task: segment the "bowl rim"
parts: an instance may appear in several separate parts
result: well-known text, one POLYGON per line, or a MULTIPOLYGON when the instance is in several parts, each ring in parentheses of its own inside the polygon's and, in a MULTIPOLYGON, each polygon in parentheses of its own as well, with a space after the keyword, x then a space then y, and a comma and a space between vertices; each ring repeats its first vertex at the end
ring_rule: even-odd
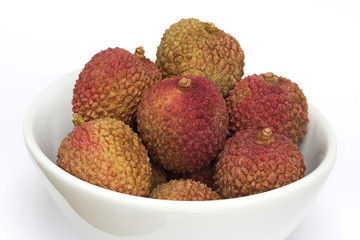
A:
POLYGON ((327 151, 324 154, 324 159, 314 170, 303 178, 285 186, 262 193, 236 198, 205 201, 180 201, 157 199, 135 196, 117 192, 94 185, 77 178, 60 168, 42 152, 34 137, 34 131, 31 127, 35 119, 34 112, 43 101, 48 92, 63 84, 66 80, 75 79, 80 72, 80 68, 60 78, 41 91, 33 100, 30 104, 24 116, 23 135, 26 146, 35 163, 40 167, 41 171, 45 171, 42 168, 53 173, 63 181, 76 188, 80 188, 84 191, 99 195, 103 198, 110 199, 115 202, 121 202, 138 207, 163 209, 195 211, 208 211, 212 209, 255 206, 273 200, 278 199, 308 187, 311 182, 325 178, 329 175, 335 163, 337 151, 337 144, 335 134, 329 123, 317 108, 308 102, 309 108, 309 112, 312 111, 320 120, 323 128, 327 129, 325 137, 328 141, 327 151))

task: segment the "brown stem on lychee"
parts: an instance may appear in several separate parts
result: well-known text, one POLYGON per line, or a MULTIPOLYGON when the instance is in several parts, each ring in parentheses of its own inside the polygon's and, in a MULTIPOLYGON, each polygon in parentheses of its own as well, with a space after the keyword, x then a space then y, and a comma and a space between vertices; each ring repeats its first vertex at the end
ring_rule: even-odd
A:
POLYGON ((184 77, 180 79, 178 85, 178 89, 182 91, 186 91, 189 90, 192 84, 191 79, 189 78, 184 77))
POLYGON ((262 144, 267 143, 265 144, 272 143, 274 140, 271 129, 269 128, 264 128, 264 129, 257 133, 256 137, 257 141, 257 143, 262 144))
POLYGON ((279 77, 272 73, 272 72, 268 72, 264 74, 263 73, 263 77, 266 82, 271 84, 276 83, 279 81, 279 77))
POLYGON ((136 50, 134 54, 134 56, 138 59, 142 61, 145 60, 145 56, 144 54, 145 52, 143 46, 138 46, 140 47, 136 48, 136 50))
POLYGON ((207 22, 206 24, 205 22, 205 30, 210 34, 217 32, 219 30, 215 25, 215 24, 211 22, 207 22))

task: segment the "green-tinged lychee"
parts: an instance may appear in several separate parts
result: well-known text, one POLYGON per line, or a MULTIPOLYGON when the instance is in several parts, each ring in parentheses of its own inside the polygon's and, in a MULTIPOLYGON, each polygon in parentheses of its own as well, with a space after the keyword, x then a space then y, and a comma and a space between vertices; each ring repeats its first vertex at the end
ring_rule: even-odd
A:
POLYGON ((158 47, 156 63, 161 71, 164 78, 169 78, 175 76, 191 75, 202 76, 212 80, 218 88, 219 87, 223 96, 227 96, 230 89, 234 88, 234 84, 240 80, 243 75, 244 59, 244 53, 238 42, 234 37, 220 29, 210 22, 203 22, 197 19, 191 18, 187 19, 183 19, 172 25, 165 32, 158 47))
POLYGON ((72 109, 74 113, 78 113, 86 121, 93 119, 104 117, 111 117, 123 121, 127 124, 133 124, 135 120, 137 106, 145 91, 157 82, 161 80, 161 74, 155 63, 145 57, 143 47, 137 48, 135 53, 133 54, 126 50, 117 47, 115 48, 109 48, 94 55, 81 72, 76 82, 73 90, 72 109))
POLYGON ((226 141, 224 148, 219 155, 219 160, 216 165, 215 182, 215 188, 222 198, 232 198, 250 195, 260 193, 281 187, 296 181, 304 177, 304 173, 306 168, 303 160, 303 156, 296 145, 288 138, 282 135, 272 132, 270 128, 266 128, 260 131, 252 129, 244 130, 236 132, 235 135, 226 141))
POLYGON ((201 182, 197 182, 190 179, 184 180, 183 178, 178 180, 172 180, 167 183, 162 184, 157 186, 151 193, 149 197, 157 199, 175 200, 184 201, 197 201, 212 200, 216 200, 220 199, 220 197, 217 192, 216 192, 201 182))
POLYGON ((225 141, 228 128, 228 118, 225 101, 221 95, 218 89, 211 80, 197 76, 179 76, 160 82, 146 92, 139 105, 137 116, 138 128, 139 134, 147 149, 152 160, 159 163, 168 171, 185 172, 192 172, 210 164, 222 148, 225 141))
POLYGON ((233 90, 231 90, 227 101, 227 105, 229 116, 229 128, 232 132, 251 128, 259 130, 268 126, 274 132, 287 136, 296 144, 300 144, 306 132, 306 128, 308 121, 308 107, 307 100, 303 92, 296 83, 284 77, 278 76, 270 72, 264 74, 247 76, 236 84, 233 90))
POLYGON ((69 173, 85 181, 98 186, 123 193, 140 196, 147 196, 149 191, 151 172, 151 166, 147 155, 147 151, 136 133, 127 125, 123 121, 119 121, 113 118, 99 118, 94 120, 90 120, 75 127, 63 140, 58 150, 56 164, 69 173))

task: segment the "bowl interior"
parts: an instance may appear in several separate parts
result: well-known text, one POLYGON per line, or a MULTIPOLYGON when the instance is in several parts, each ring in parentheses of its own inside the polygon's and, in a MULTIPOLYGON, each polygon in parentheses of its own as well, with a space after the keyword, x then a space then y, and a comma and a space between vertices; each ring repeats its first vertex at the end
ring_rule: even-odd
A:
POLYGON ((26 120, 25 124, 30 124, 29 128, 31 128, 35 143, 39 148, 39 149, 51 162, 56 163, 57 156, 56 156, 58 147, 60 146, 61 142, 73 128, 72 119, 72 108, 71 104, 73 87, 80 71, 76 71, 64 77, 60 80, 53 83, 36 98, 32 104, 27 114, 28 118, 26 120))

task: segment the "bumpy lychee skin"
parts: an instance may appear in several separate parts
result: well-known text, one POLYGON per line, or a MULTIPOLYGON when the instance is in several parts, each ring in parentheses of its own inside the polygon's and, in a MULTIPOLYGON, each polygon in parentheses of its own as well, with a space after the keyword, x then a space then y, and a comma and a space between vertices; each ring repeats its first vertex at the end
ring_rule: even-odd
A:
POLYGON ((270 128, 266 128, 260 131, 251 129, 240 131, 226 141, 223 151, 219 155, 219 160, 216 165, 215 182, 215 187, 218 193, 224 198, 232 198, 256 194, 281 187, 296 181, 304 177, 304 173, 306 168, 303 160, 303 156, 294 143, 288 138, 280 134, 272 133, 270 128))
POLYGON ((151 168, 147 152, 140 139, 132 130, 129 126, 113 118, 99 118, 81 124, 77 126, 65 137, 60 146, 57 154, 58 158, 56 163, 60 167, 71 174, 89 183, 118 192, 139 196, 147 196, 149 192, 151 168))
POLYGON ((232 132, 251 128, 259 130, 266 127, 270 127, 272 131, 287 136, 296 144, 300 144, 306 132, 306 127, 309 121, 308 116, 308 107, 307 100, 304 94, 297 84, 288 79, 269 72, 264 74, 257 75, 255 74, 244 78, 235 85, 234 89, 230 91, 229 97, 226 99, 229 116, 229 128, 232 132))
POLYGON ((144 93, 148 89, 161 79, 161 73, 155 64, 145 57, 143 48, 139 46, 134 54, 124 49, 118 48, 109 48, 94 55, 81 72, 78 79, 75 84, 73 91, 72 109, 74 113, 78 113, 86 121, 93 119, 104 117, 111 117, 123 121, 127 124, 133 123, 138 104, 144 93))
POLYGON ((163 75, 164 78, 174 77, 172 76, 190 75, 202 76, 213 80, 216 86, 219 87, 223 96, 227 96, 230 89, 234 88, 234 84, 240 80, 243 75, 244 59, 244 53, 237 40, 232 36, 219 29, 212 22, 202 22, 197 19, 192 18, 188 19, 182 19, 178 22, 172 25, 164 33, 157 51, 157 57, 156 62, 163 75))
POLYGON ((212 81, 198 76, 180 76, 162 81, 146 92, 139 105, 137 114, 138 130, 140 136, 149 152, 151 159, 161 164, 166 170, 180 172, 189 172, 197 170, 210 164, 211 160, 216 156, 223 146, 228 128, 228 118, 225 101, 221 95, 218 88, 214 85, 212 81))
POLYGON ((182 179, 178 180, 172 180, 167 183, 162 184, 157 186, 151 193, 149 197, 157 199, 175 200, 182 201, 196 201, 213 200, 217 200, 221 199, 217 192, 213 190, 201 182, 197 182, 189 179, 187 180, 182 179))

